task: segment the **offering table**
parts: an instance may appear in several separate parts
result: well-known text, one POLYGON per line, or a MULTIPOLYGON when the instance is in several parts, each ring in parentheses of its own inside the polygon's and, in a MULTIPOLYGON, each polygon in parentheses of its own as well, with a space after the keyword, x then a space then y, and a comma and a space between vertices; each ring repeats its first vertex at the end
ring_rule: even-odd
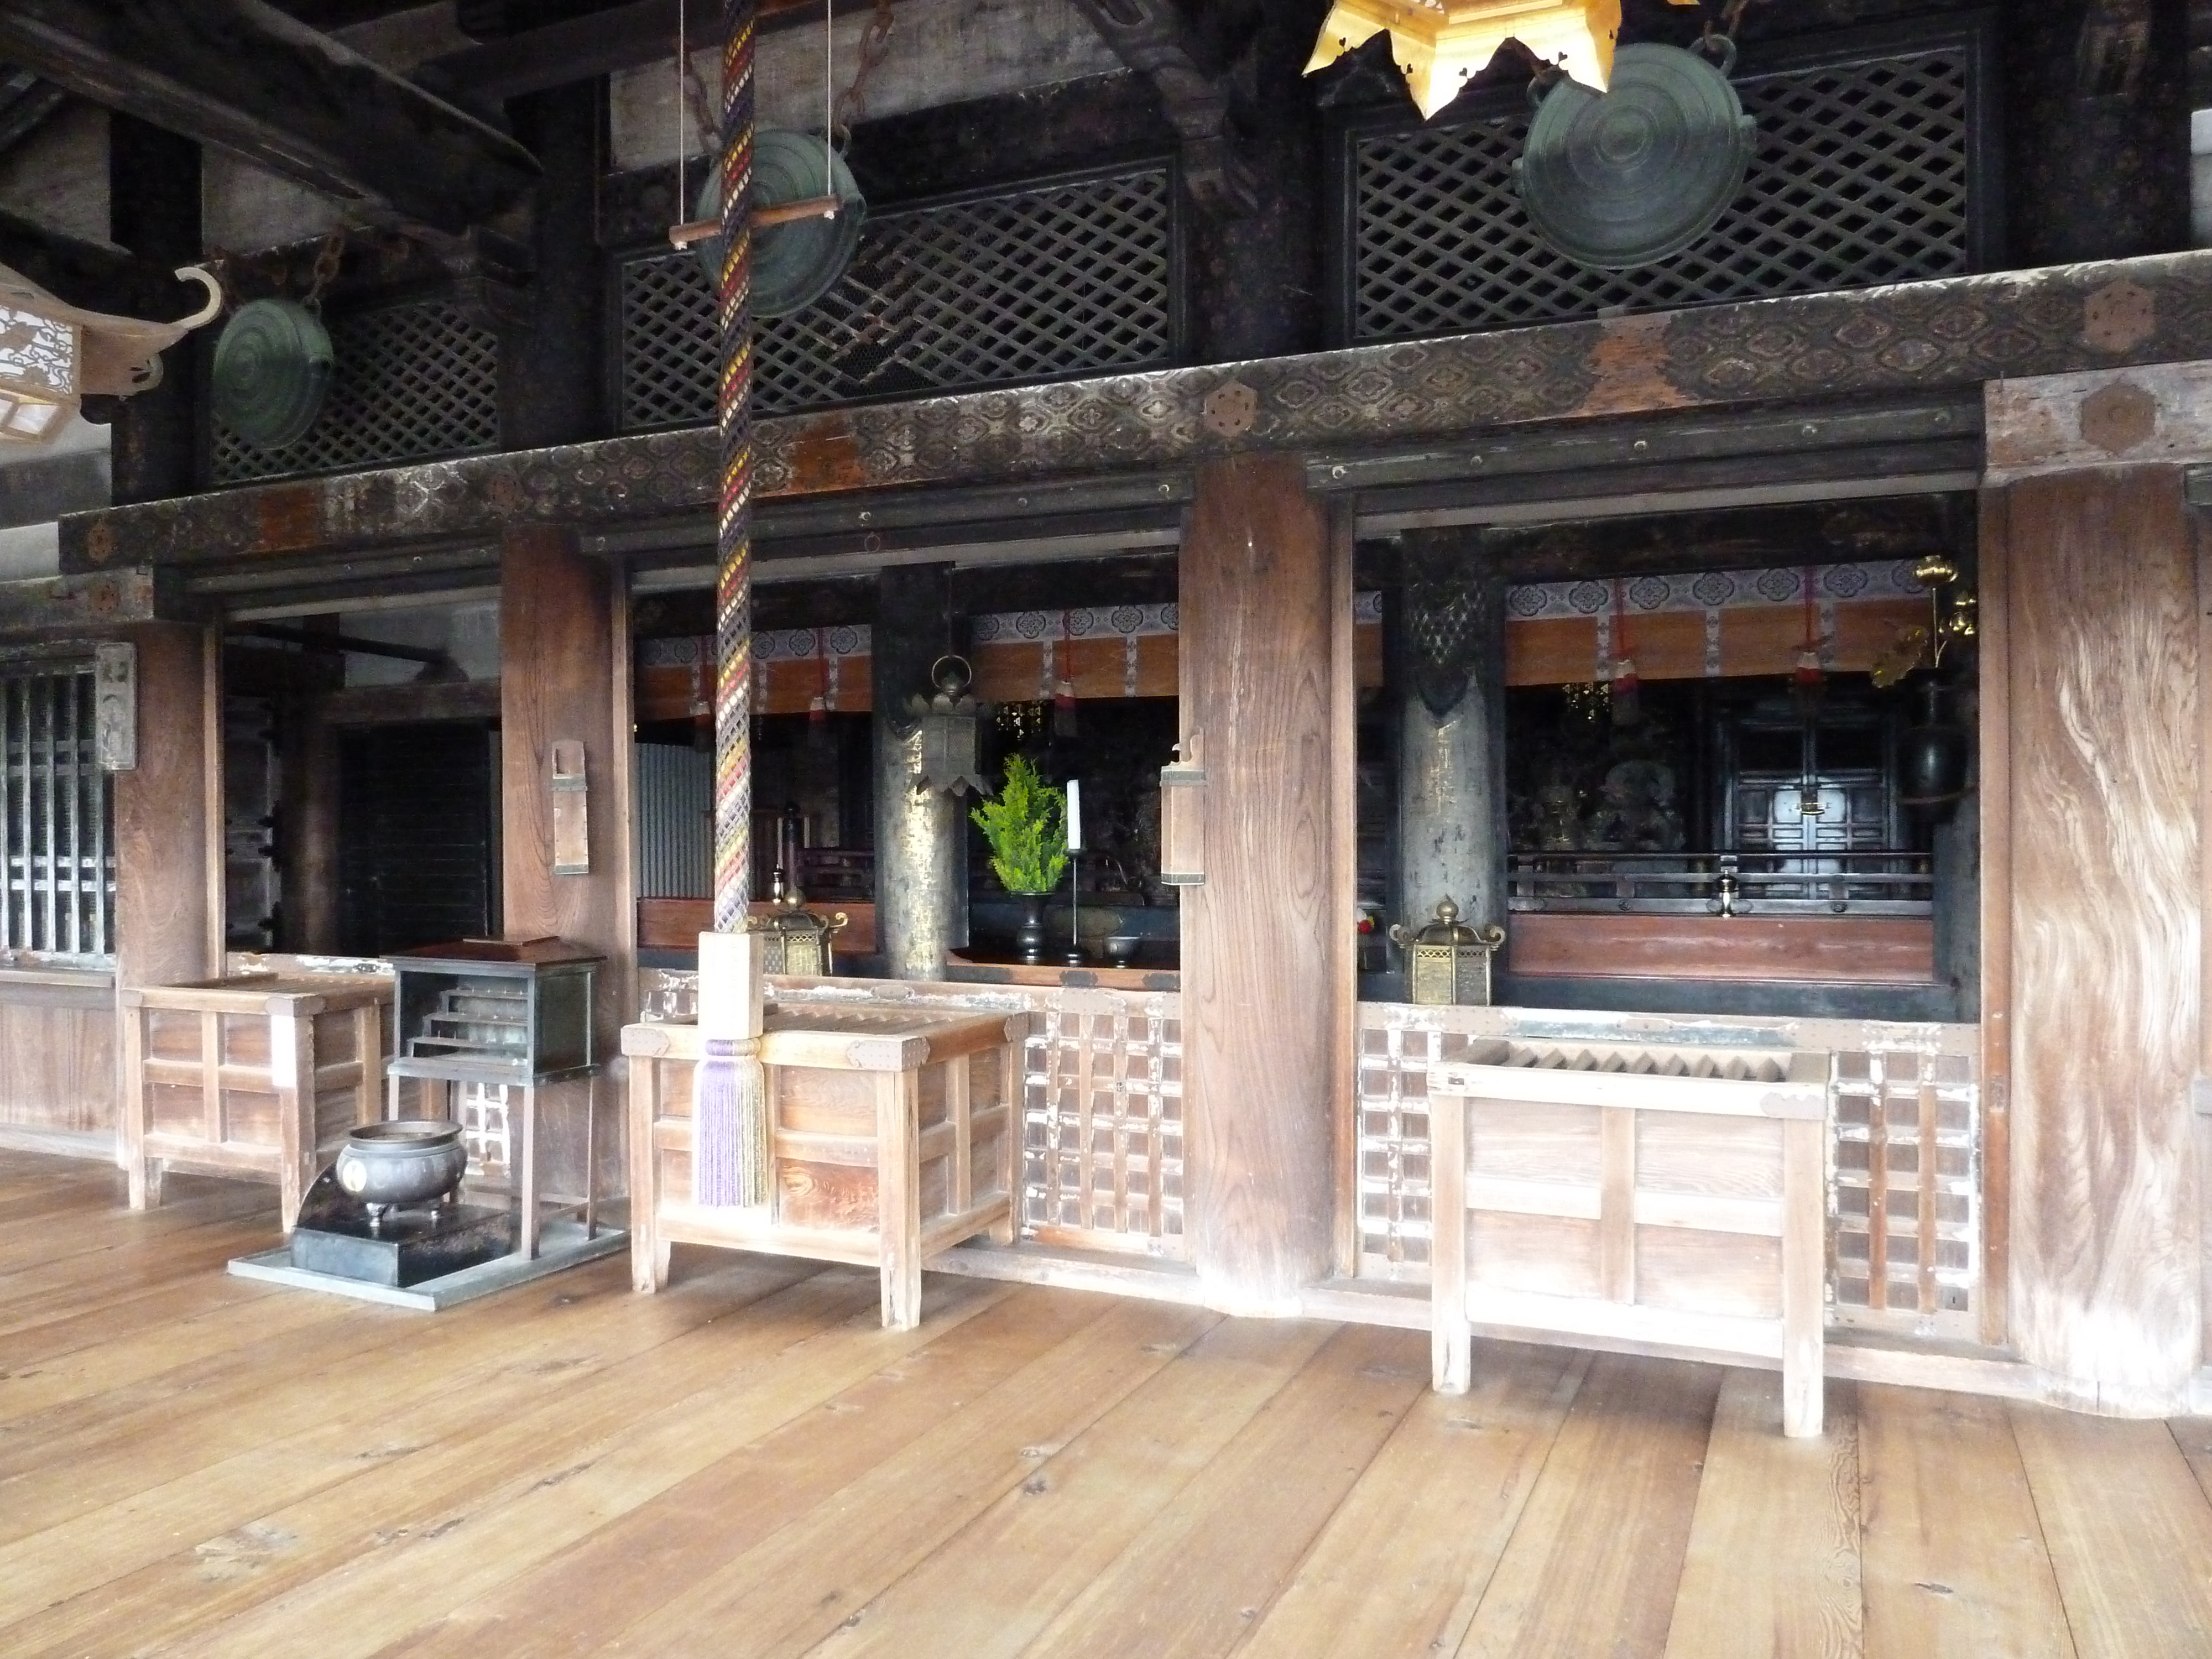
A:
POLYGON ((770 1192, 765 1206, 706 1206, 695 1201, 693 1078, 705 1043, 698 1025, 648 1023, 624 1028, 622 1048, 629 1060, 631 1233, 635 1284, 642 1291, 665 1286, 672 1243, 703 1244, 868 1266, 879 1270, 884 1326, 908 1330, 919 1322, 923 1261, 980 1232, 1012 1242, 1020 1053, 1028 1024, 1025 1016, 921 1009, 767 1007, 759 1042, 768 1113, 770 1192))

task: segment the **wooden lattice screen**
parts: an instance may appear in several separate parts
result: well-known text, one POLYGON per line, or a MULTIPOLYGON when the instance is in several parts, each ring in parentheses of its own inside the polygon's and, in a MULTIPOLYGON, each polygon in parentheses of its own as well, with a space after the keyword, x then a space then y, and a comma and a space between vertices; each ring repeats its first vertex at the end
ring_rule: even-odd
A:
MULTIPOLYGON (((1828 1021, 1790 1021, 1787 1036, 1756 1018, 1599 1016, 1527 1016, 1573 1025, 1583 1041, 1767 1042, 1824 1049, 1835 1054, 1827 1211, 1830 1317, 1838 1325, 1974 1340, 1982 1284, 1978 1027, 1828 1021)), ((1427 1066, 1464 1057, 1479 1037, 1551 1034, 1509 1030, 1516 1011, 1361 1005, 1358 1038, 1356 1196, 1360 1275, 1414 1283, 1429 1282, 1431 1226, 1427 1066)))

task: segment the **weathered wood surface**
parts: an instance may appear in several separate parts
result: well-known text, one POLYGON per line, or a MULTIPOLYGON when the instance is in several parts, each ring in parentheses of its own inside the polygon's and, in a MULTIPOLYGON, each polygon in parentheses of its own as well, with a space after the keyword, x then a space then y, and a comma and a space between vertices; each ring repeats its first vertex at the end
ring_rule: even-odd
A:
POLYGON ((1511 969, 1516 975, 1591 978, 1656 978, 1802 982, 1929 984, 1935 981, 1934 924, 1922 918, 1742 916, 1728 918, 1667 915, 1586 915, 1519 911, 1508 918, 1511 969))
POLYGON ((113 776, 111 786, 116 852, 115 926, 118 983, 126 986, 197 980, 220 965, 210 957, 210 934, 222 914, 220 890, 209 888, 210 848, 221 840, 204 811, 206 779, 221 738, 208 719, 210 664, 203 629, 152 623, 125 630, 137 648, 138 766, 113 776))
POLYGON ((2190 1088, 2200 1058, 2200 699, 2196 561, 2176 467, 2142 466, 2025 480, 2007 489, 2004 588, 2011 872, 2011 1340, 2021 1358, 2049 1376, 2052 1398, 2136 1415, 2177 1410, 2200 1358, 2202 1291, 2190 1088))
MULTIPOLYGON (((2212 253, 2201 252, 1694 308, 1656 318, 1615 319, 896 403, 757 423, 757 484, 763 500, 932 483, 987 483, 1124 467, 1181 466, 1233 453, 1452 438, 1480 428, 1651 410, 1977 386, 1993 380, 2212 358, 2212 253), (1224 436, 1203 419, 1207 398, 1234 381, 1255 394, 1249 428, 1224 436), (2142 291, 2140 331, 2090 329, 2091 305, 2106 311, 2119 284, 2142 291)), ((720 474, 714 434, 703 428, 259 487, 64 519, 63 563, 67 571, 499 533, 515 523, 592 524, 705 511, 714 501, 720 474)))
MULTIPOLYGON (((611 577, 606 565, 580 555, 571 532, 526 526, 503 541, 500 613, 501 653, 500 843, 503 933, 510 939, 556 935, 606 953, 596 978, 595 1034, 602 1062, 618 1054, 620 1027, 635 1004, 627 861, 632 817, 622 786, 627 757, 618 763, 615 708, 628 662, 618 663, 611 577), (584 744, 587 785, 588 874, 556 874, 550 777, 552 745, 566 740, 584 744)), ((538 1096, 546 1190, 584 1191, 587 1101, 593 1088, 608 1091, 598 1103, 597 1149, 600 1190, 620 1190, 624 1166, 623 1112, 605 1081, 580 1080, 550 1085, 538 1096)))
POLYGON ((1421 1334, 1218 1316, 1048 1290, 932 1279, 923 1328, 902 1336, 877 1328, 872 1273, 713 1255, 662 1297, 635 1297, 612 1261, 434 1321, 227 1279, 221 1259, 273 1241, 272 1209, 241 1210, 241 1189, 181 1178, 179 1202, 154 1217, 123 1212, 117 1172, 0 1152, 0 1647, 14 1659, 155 1650, 226 1659, 623 1653, 1024 1656, 1549 1655, 2158 1656, 2203 1650, 2212 1505, 2190 1473, 2212 1423, 2128 1424, 1867 1383, 1842 1391, 1826 1439, 1786 1443, 1765 1430, 1772 1378, 1694 1365, 1481 1344, 1474 1395, 1447 1401, 1420 1388, 1421 1334), (73 1307, 53 1307, 6 1260, 96 1227, 109 1239, 73 1307), (63 1190, 66 1202, 20 1215, 15 1206, 63 1190))
POLYGON ((1331 536, 1326 508, 1304 492, 1300 468, 1290 459, 1250 457, 1212 465, 1204 471, 1181 554, 1182 729, 1202 736, 1206 883, 1183 891, 1182 960, 1187 1016, 1185 1079, 1189 1168, 1188 1237, 1200 1278, 1225 1309, 1294 1306, 1297 1288, 1325 1275, 1332 1258, 1335 1070, 1343 1060, 1333 1017, 1350 921, 1335 905, 1334 766, 1350 762, 1333 752, 1331 536))

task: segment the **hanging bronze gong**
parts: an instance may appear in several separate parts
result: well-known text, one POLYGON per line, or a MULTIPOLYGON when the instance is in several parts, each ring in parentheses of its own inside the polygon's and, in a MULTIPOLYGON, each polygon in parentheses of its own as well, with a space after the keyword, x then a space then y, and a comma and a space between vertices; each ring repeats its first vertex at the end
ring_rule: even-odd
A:
POLYGON ((1735 61, 1733 44, 1717 37, 1723 57, 1718 67, 1699 53, 1660 44, 1638 43, 1617 50, 1609 90, 1601 94, 1566 78, 1542 94, 1515 177, 1524 208, 1535 228, 1553 247, 1581 266, 1621 271, 1653 263, 1684 250, 1708 232, 1741 189, 1755 144, 1755 123, 1744 112, 1727 75, 1735 61))
MULTIPOLYGON (((866 218, 866 203, 842 157, 829 149, 819 137, 770 128, 758 131, 755 138, 753 204, 756 210, 836 195, 842 205, 835 217, 808 217, 756 228, 752 237, 751 307, 757 317, 780 317, 805 309, 821 298, 842 276, 856 249, 866 218)), ((695 211, 701 219, 719 216, 719 180, 711 168, 695 211)), ((694 245, 713 284, 719 282, 721 241, 718 236, 694 245)))
POLYGON ((215 410, 226 426, 256 449, 281 449, 306 437, 323 408, 323 397, 331 386, 331 337, 313 312, 291 300, 256 300, 238 307, 215 346, 215 410))

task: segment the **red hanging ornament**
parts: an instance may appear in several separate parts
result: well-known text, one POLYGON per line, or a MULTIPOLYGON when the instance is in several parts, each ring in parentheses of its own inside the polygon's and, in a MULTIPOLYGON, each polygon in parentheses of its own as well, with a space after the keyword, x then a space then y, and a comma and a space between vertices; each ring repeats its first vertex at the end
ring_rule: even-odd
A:
POLYGON ((1078 712, 1076 691, 1068 659, 1071 640, 1068 611, 1062 612, 1060 643, 1058 663, 1059 673, 1053 692, 1053 732, 1055 738, 1072 738, 1078 733, 1078 712))
POLYGON ((1641 721, 1640 682, 1629 643, 1624 582, 1617 577, 1613 583, 1613 659, 1610 678, 1611 712, 1613 723, 1619 726, 1632 726, 1641 721))
POLYGON ((1818 574, 1813 567, 1806 567, 1802 574, 1804 619, 1803 637, 1792 678, 1792 696, 1801 719, 1809 721, 1816 718, 1825 695, 1826 677, 1820 654, 1815 595, 1818 574))

